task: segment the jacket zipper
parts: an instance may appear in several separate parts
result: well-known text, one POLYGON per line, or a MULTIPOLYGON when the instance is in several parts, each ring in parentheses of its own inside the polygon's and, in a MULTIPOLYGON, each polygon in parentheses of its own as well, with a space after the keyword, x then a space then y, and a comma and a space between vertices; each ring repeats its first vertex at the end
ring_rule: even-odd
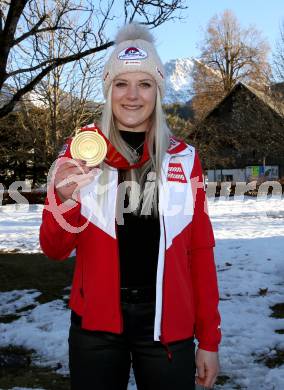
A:
MULTIPOLYGON (((116 205, 115 207, 115 224, 116 242, 117 251, 118 269, 118 304, 120 312, 120 328, 121 334, 123 331, 123 315, 121 305, 121 293, 120 286, 121 282, 120 269, 120 258, 119 249, 118 238, 117 229, 116 210, 116 205)), ((117 168, 117 187, 118 189, 119 181, 119 172, 117 168)), ((117 193, 117 188, 116 190, 116 195, 117 193)))
MULTIPOLYGON (((162 288, 162 298, 163 296, 162 303, 161 323, 161 334, 159 337, 160 341, 163 345, 165 347, 168 359, 171 363, 173 357, 172 352, 173 351, 170 351, 168 343, 165 343, 164 340, 164 335, 163 328, 164 318, 163 320, 164 314, 164 284, 165 266, 165 262, 164 265, 163 275, 162 288)), ((164 258, 166 254, 166 232, 164 219, 164 215, 162 215, 163 224, 164 240, 164 258)))
POLYGON ((84 261, 82 258, 82 264, 81 279, 81 286, 79 290, 80 292, 81 297, 84 298, 84 261))

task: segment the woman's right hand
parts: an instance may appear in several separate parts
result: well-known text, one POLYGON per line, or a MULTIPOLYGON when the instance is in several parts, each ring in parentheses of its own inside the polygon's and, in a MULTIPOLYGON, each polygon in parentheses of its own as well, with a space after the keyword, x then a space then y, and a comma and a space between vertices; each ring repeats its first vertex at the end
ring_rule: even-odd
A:
POLYGON ((78 195, 80 188, 90 183, 93 179, 96 172, 99 168, 95 168, 86 166, 86 162, 81 160, 75 159, 67 159, 69 160, 61 163, 59 159, 54 177, 54 184, 57 193, 61 201, 64 202, 70 199, 74 200, 78 200, 78 195))

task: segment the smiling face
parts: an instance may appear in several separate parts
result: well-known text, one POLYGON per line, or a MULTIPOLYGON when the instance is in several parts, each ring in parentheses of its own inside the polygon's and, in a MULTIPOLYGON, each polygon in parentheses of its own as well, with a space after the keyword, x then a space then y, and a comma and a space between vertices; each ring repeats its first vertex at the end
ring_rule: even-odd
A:
POLYGON ((151 121, 151 117, 155 107, 157 86, 156 81, 149 74, 142 72, 134 72, 132 73, 127 73, 119 75, 113 80, 112 93, 112 107, 115 123, 119 130, 126 130, 136 132, 146 131, 149 129, 151 121))

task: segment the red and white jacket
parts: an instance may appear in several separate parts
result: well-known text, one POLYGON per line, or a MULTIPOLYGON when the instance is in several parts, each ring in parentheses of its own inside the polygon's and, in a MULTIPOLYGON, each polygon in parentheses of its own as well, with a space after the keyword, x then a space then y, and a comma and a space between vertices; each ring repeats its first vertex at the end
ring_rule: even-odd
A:
MULTIPOLYGON (((217 281, 213 250, 215 243, 211 224, 207 212, 206 194, 204 189, 201 165, 195 148, 175 138, 171 138, 170 146, 164 157, 159 192, 160 238, 156 285, 156 306, 153 339, 164 344, 195 336, 199 342, 199 348, 210 351, 217 351, 221 339, 217 281)), ((69 305, 78 315, 82 316, 82 327, 89 330, 98 330, 119 333, 123 332, 123 321, 120 303, 120 273, 118 244, 116 232, 116 206, 118 170, 115 164, 105 164, 104 169, 108 169, 109 179, 107 202, 98 214, 96 187, 100 174, 96 176, 92 182, 80 190, 80 201, 72 209, 67 208, 63 215, 64 223, 56 218, 56 206, 51 207, 47 199, 40 229, 40 242, 43 252, 52 259, 63 260, 69 257, 71 252, 76 248, 76 261, 69 305), (79 233, 69 228, 84 226, 79 233), (69 226, 67 230, 65 224, 69 226)), ((70 156, 68 144, 62 156, 70 156)), ((60 200, 55 192, 56 203, 60 206, 60 200)))

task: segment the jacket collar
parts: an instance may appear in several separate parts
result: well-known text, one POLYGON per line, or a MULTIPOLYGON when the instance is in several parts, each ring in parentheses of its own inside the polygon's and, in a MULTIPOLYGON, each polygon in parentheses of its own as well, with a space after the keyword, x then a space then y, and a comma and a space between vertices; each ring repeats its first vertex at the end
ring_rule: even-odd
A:
POLYGON ((167 154, 173 156, 180 155, 178 156, 185 155, 192 153, 192 151, 190 147, 182 140, 181 140, 174 136, 171 136, 170 140, 170 144, 168 150, 167 149, 167 154))

